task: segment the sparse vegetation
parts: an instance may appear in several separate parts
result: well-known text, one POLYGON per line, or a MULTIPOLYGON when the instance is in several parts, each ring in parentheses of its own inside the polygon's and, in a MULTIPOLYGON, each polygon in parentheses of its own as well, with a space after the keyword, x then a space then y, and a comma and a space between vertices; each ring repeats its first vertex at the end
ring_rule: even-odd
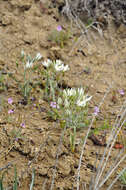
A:
POLYGON ((45 68, 43 72, 42 70, 42 77, 46 78, 45 79, 45 85, 44 83, 45 89, 44 94, 44 98, 50 102, 51 101, 56 101, 56 93, 58 94, 60 90, 58 84, 62 85, 62 84, 64 73, 65 72, 69 70, 69 66, 68 65, 64 65, 61 60, 59 60, 53 61, 49 59, 46 61, 42 62, 42 64, 44 67, 45 68))
POLYGON ((36 189, 51 190, 59 189, 62 190, 68 189, 73 190, 108 190, 112 189, 117 190, 126 186, 126 147, 126 78, 125 74, 126 66, 126 57, 125 50, 126 44, 125 35, 126 5, 125 1, 113 0, 94 1, 80 0, 51 1, 47 0, 29 1, 1 0, 0 7, 1 12, 0 15, 0 190, 36 189))
POLYGON ((71 36, 70 31, 65 32, 67 31, 63 31, 62 27, 59 25, 56 30, 52 31, 52 32, 49 36, 49 40, 56 43, 58 45, 62 48, 63 48, 65 44, 67 44, 70 37, 71 36))
POLYGON ((38 52, 34 58, 33 59, 30 55, 26 55, 24 51, 22 49, 21 54, 21 58, 20 63, 16 62, 16 68, 17 66, 16 73, 19 73, 20 69, 23 69, 23 73, 22 78, 21 80, 18 80, 14 74, 10 73, 9 76, 11 78, 17 83, 19 90, 21 93, 21 94, 26 101, 27 101, 30 95, 32 88, 31 83, 34 82, 32 78, 32 75, 34 71, 35 69, 36 71, 37 65, 35 65, 35 62, 39 61, 42 57, 43 56, 39 53, 38 52))
POLYGON ((122 184, 122 185, 126 186, 126 167, 125 169, 119 179, 120 179, 120 180, 122 184))

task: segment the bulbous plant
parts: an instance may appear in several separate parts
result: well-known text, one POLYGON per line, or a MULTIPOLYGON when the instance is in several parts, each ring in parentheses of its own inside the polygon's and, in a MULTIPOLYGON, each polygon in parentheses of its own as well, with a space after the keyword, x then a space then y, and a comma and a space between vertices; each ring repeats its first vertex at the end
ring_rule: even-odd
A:
POLYGON ((32 81, 32 75, 33 77, 32 73, 35 69, 35 67, 34 63, 38 61, 42 58, 42 55, 39 53, 38 52, 34 58, 33 59, 30 55, 26 55, 24 51, 22 49, 21 54, 21 64, 20 64, 17 62, 16 61, 17 71, 18 72, 20 68, 18 68, 23 66, 23 75, 21 81, 17 80, 17 79, 14 75, 10 74, 8 75, 17 82, 19 88, 22 95, 24 99, 28 100, 29 95, 30 97, 30 93, 32 89, 32 88, 30 84, 32 81))
POLYGON ((86 95, 83 88, 73 88, 71 89, 67 89, 62 92, 60 97, 58 98, 57 102, 58 103, 54 102, 49 105, 52 107, 52 111, 53 117, 55 116, 60 121, 60 125, 62 128, 66 127, 70 132, 70 143, 71 151, 74 152, 75 150, 76 132, 78 128, 87 127, 89 121, 87 118, 88 107, 88 103, 91 99, 93 97, 86 95))
POLYGON ((68 65, 64 65, 61 60, 51 61, 53 60, 47 59, 46 61, 42 62, 43 67, 44 65, 44 71, 43 69, 42 75, 45 79, 45 87, 44 98, 49 101, 56 101, 56 93, 59 89, 58 84, 62 84, 64 73, 69 70, 69 66, 68 65))

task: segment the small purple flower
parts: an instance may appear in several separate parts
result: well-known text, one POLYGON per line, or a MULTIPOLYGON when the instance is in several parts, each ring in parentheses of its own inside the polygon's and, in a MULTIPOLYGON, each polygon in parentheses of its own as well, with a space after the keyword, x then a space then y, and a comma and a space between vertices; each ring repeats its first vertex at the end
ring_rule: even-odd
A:
POLYGON ((56 108, 56 102, 51 102, 50 105, 52 108, 56 108))
POLYGON ((24 128, 26 127, 25 124, 26 123, 21 123, 21 125, 20 126, 24 128))
POLYGON ((34 107, 36 107, 36 104, 33 104, 34 107))
POLYGON ((32 96, 31 101, 35 101, 35 97, 33 97, 32 96))
POLYGON ((10 109, 9 111, 8 109, 8 114, 14 113, 14 110, 10 109))
POLYGON ((18 141, 18 138, 15 138, 15 141, 18 141))
POLYGON ((12 98, 8 98, 8 103, 11 104, 13 103, 13 99, 12 98))
POLYGON ((124 96, 124 94, 125 94, 123 89, 122 89, 120 90, 119 91, 120 95, 124 96))
POLYGON ((94 108, 94 115, 97 116, 99 112, 100 112, 98 107, 96 105, 94 108))
POLYGON ((62 29, 61 25, 58 25, 57 27, 57 31, 60 32, 62 29))

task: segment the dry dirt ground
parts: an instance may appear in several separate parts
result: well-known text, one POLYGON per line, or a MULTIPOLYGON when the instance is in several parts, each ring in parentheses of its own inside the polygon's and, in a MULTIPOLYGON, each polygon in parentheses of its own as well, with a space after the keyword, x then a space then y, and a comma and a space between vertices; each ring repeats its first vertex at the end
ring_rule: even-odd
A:
MULTIPOLYGON (((41 5, 39 1, 29 0, 0 0, 0 70, 6 75, 7 72, 15 73, 16 69, 15 61, 19 60, 21 49, 34 56, 38 51, 42 54, 44 58, 57 59, 61 59, 64 63, 69 65, 70 69, 65 76, 65 83, 70 87, 78 87, 82 86, 86 87, 88 94, 93 96, 88 112, 92 113, 94 106, 98 105, 108 88, 112 83, 112 88, 101 108, 97 123, 101 123, 106 119, 113 123, 125 99, 126 91, 126 27, 122 24, 117 27, 110 17, 109 24, 104 30, 101 37, 97 31, 92 31, 93 37, 82 36, 79 41, 81 34, 75 23, 71 23, 67 18, 61 15, 58 11, 59 4, 52 1, 47 1, 44 9, 41 5), (66 45, 62 48, 53 43, 48 40, 49 34, 60 24, 64 31, 70 30, 72 34, 66 45), (124 96, 120 95, 119 90, 124 89, 124 96)), ((72 154, 69 146, 69 136, 66 131, 62 144, 60 141, 62 131, 57 122, 53 121, 48 121, 46 117, 46 112, 48 108, 47 102, 42 99, 41 91, 31 93, 35 98, 34 102, 26 105, 18 104, 22 97, 18 92, 16 84, 10 78, 6 82, 8 86, 7 90, 0 93, 0 96, 6 104, 8 98, 12 97, 14 101, 13 105, 15 109, 14 115, 16 126, 20 115, 21 119, 26 122, 26 127, 22 129, 22 138, 14 142, 11 141, 11 132, 13 127, 12 123, 7 121, 7 112, 3 108, 0 113, 0 172, 7 170, 4 180, 4 184, 7 188, 12 186, 14 172, 13 165, 16 165, 19 184, 19 189, 23 190, 27 190, 31 181, 32 168, 35 168, 35 177, 34 190, 40 190, 38 189, 48 190, 50 189, 54 171, 56 171, 54 185, 54 190, 69 190, 76 189, 76 177, 78 164, 82 145, 81 140, 85 135, 86 130, 77 131, 77 143, 75 152, 72 154), (57 155, 58 151, 58 162, 56 161, 57 155), (33 103, 37 105, 33 107, 33 103)), ((91 175, 95 173, 95 164, 97 152, 100 150, 98 159, 100 159, 104 150, 103 146, 95 146, 92 141, 88 139, 82 160, 82 164, 80 174, 80 190, 84 188, 84 183, 89 184, 91 175)), ((126 161, 124 161, 119 168, 109 180, 105 184, 101 189, 105 190, 120 170, 126 165, 126 161)), ((113 148, 109 163, 106 169, 106 172, 120 150, 113 148)), ((121 189, 119 180, 113 188, 117 190, 121 189)), ((122 135, 125 139, 125 128, 122 135)), ((101 132, 104 133, 109 133, 109 130, 101 132)), ((18 71, 19 78, 22 71, 18 71)))

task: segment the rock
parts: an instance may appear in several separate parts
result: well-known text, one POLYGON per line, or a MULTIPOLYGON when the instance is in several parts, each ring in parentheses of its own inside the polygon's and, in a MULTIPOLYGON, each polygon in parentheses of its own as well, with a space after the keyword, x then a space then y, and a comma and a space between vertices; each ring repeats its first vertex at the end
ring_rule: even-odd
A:
POLYGON ((70 173, 71 171, 70 162, 66 157, 65 161, 63 158, 63 160, 59 160, 58 165, 58 172, 64 175, 64 176, 68 176, 70 173))
POLYGON ((41 166, 43 165, 39 166, 36 170, 38 174, 44 176, 45 174, 46 176, 49 168, 45 166, 41 166))
POLYGON ((3 23, 1 24, 5 26, 11 24, 12 20, 12 15, 10 14, 5 15, 3 16, 1 22, 3 23))
POLYGON ((122 37, 124 41, 124 38, 126 38, 126 25, 122 24, 121 24, 117 31, 117 34, 119 34, 121 39, 122 37))
POLYGON ((126 26, 123 24, 121 24, 117 31, 118 34, 125 34, 126 36, 126 26))
POLYGON ((48 155, 50 158, 54 158, 55 160, 56 157, 57 147, 52 146, 49 150, 49 146, 46 151, 48 155))
POLYGON ((32 37, 32 33, 31 35, 25 35, 23 41, 24 39, 24 43, 25 42, 32 45, 32 43, 33 45, 36 39, 33 35, 32 37))

